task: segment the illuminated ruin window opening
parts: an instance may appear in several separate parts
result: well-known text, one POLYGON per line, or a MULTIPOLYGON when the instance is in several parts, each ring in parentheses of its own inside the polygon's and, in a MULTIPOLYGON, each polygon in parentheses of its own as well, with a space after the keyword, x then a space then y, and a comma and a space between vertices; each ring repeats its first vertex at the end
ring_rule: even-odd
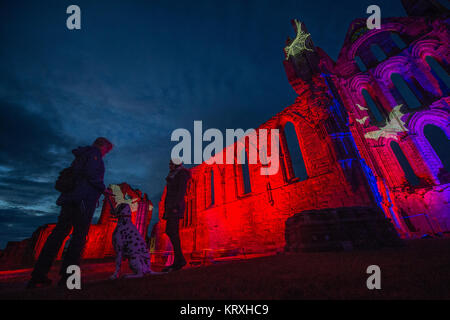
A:
POLYGON ((285 152, 286 157, 289 171, 290 180, 297 178, 300 180, 305 180, 308 178, 303 156, 298 137, 293 123, 289 122, 284 126, 283 132, 286 143, 287 149, 285 152))
POLYGON ((391 141, 390 146, 396 157, 398 162, 400 165, 404 173, 405 177, 409 183, 410 185, 415 186, 419 185, 419 179, 414 172, 408 160, 401 149, 398 143, 394 141, 391 141))
POLYGON ((423 130, 424 135, 432 147, 442 164, 444 169, 448 172, 450 172, 450 141, 444 131, 440 128, 436 126, 431 124, 426 124, 423 130))
POLYGON ((372 98, 368 91, 366 89, 362 89, 361 92, 362 95, 368 107, 370 112, 374 119, 377 123, 381 122, 385 119, 380 111, 378 106, 372 98))
POLYGON ((192 216, 194 211, 194 206, 193 208, 194 203, 195 191, 195 186, 193 181, 192 180, 188 182, 187 192, 187 196, 185 213, 183 221, 183 225, 184 227, 188 227, 192 225, 192 220, 193 220, 192 216))
POLYGON ((360 71, 363 72, 367 71, 367 69, 361 58, 359 56, 355 56, 355 58, 354 59, 360 71))
POLYGON ((286 142, 284 137, 283 136, 282 132, 283 132, 282 128, 277 128, 281 134, 280 133, 279 140, 279 162, 281 173, 282 173, 283 181, 288 182, 289 180, 287 171, 287 167, 286 163, 287 157, 284 151, 287 148, 285 144, 286 142))
POLYGON ((214 172, 212 168, 210 171, 210 199, 208 207, 213 206, 215 202, 215 198, 214 181, 214 172))
POLYGON ((384 61, 387 57, 385 53, 383 51, 377 44, 371 44, 370 47, 371 52, 372 52, 378 61, 379 62, 380 62, 384 61))
POLYGON ((240 165, 242 169, 243 193, 246 194, 251 193, 252 189, 251 190, 250 174, 249 170, 248 157, 247 153, 249 149, 248 146, 248 139, 246 139, 246 146, 244 154, 244 163, 240 165))
POLYGON ((189 200, 187 200, 186 203, 185 211, 183 219, 182 224, 183 227, 187 227, 188 223, 189 216, 190 204, 189 200))
POLYGON ((191 198, 186 201, 186 205, 185 214, 183 220, 183 227, 188 227, 192 225, 193 204, 193 199, 191 198))
POLYGON ((450 87, 450 77, 448 74, 438 61, 434 58, 430 56, 426 56, 425 60, 431 69, 433 75, 438 81, 441 88, 443 92, 447 92, 450 87))
POLYGON ((189 215, 187 221, 188 226, 191 226, 193 221, 194 204, 194 199, 191 198, 189 202, 189 215))
POLYGON ((400 74, 396 73, 392 73, 391 76, 391 80, 397 90, 398 91, 409 108, 413 109, 417 108, 421 106, 421 104, 414 93, 411 89, 407 83, 400 74))
POLYGON ((398 48, 401 49, 405 48, 406 46, 405 42, 402 39, 397 33, 392 33, 390 34, 391 38, 398 48))

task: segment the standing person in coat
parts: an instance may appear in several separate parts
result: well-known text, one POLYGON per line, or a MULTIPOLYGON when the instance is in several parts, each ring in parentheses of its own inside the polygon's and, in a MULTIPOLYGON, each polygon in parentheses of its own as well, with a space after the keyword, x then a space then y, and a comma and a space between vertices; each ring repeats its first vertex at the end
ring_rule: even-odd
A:
POLYGON ((164 272, 176 271, 182 268, 187 264, 182 252, 179 231, 179 221, 184 217, 185 207, 185 196, 188 182, 191 177, 190 171, 184 167, 183 167, 181 159, 171 159, 169 166, 170 170, 168 175, 166 178, 167 184, 167 188, 165 200, 165 208, 163 218, 166 222, 166 232, 172 244, 174 252, 174 261, 172 265, 163 269, 164 272))
POLYGON ((70 184, 69 191, 62 192, 57 201, 57 205, 61 206, 61 211, 56 225, 49 237, 47 239, 36 263, 27 287, 32 288, 39 286, 49 286, 52 282, 47 276, 53 262, 64 240, 70 233, 73 227, 72 237, 63 259, 60 271, 61 278, 58 284, 60 286, 66 285, 66 280, 68 276, 66 272, 67 267, 71 265, 79 265, 81 253, 85 245, 92 218, 99 199, 102 193, 108 193, 103 182, 105 169, 104 167, 103 158, 113 147, 112 143, 105 138, 101 137, 95 140, 92 146, 80 147, 72 151, 75 158, 70 167, 70 173, 69 178, 64 178, 66 185, 70 184))

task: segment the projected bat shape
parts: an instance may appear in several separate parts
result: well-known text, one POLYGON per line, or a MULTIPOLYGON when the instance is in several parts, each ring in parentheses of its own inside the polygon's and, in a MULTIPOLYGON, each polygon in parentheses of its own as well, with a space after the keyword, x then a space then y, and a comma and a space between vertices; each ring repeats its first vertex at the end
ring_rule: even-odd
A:
MULTIPOLYGON (((398 139, 398 133, 409 131, 405 126, 405 122, 403 122, 401 118, 406 114, 400 111, 402 104, 398 105, 390 112, 385 126, 381 127, 377 130, 368 132, 363 136, 367 139, 372 139, 377 140, 381 137, 389 138, 398 139)), ((358 122, 363 121, 367 117, 360 119, 356 119, 358 122)))

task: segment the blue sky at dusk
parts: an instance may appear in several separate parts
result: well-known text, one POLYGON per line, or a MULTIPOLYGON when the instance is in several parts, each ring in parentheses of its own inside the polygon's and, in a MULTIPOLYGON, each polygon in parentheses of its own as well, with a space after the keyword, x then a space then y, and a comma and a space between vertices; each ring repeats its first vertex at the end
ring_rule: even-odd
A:
POLYGON ((106 171, 105 184, 126 182, 148 194, 156 207, 164 187, 171 147, 170 135, 177 127, 193 130, 193 120, 202 120, 204 131, 208 128, 254 128, 293 102, 295 95, 287 80, 283 67, 283 49, 287 36, 295 36, 290 21, 294 17, 305 23, 315 44, 336 59, 349 25, 354 18, 367 17, 366 8, 372 4, 380 5, 382 17, 405 16, 400 0, 306 1, 302 0, 290 1, 99 1, 41 1, 1 0, 0 8, 0 248, 4 247, 7 241, 26 239, 39 225, 55 222, 59 212, 55 202, 58 195, 53 186, 59 171, 71 163, 72 157, 70 151, 77 146, 91 144, 97 136, 106 136, 116 147, 105 159, 106 171), (66 7, 76 3, 81 9, 81 30, 70 31, 66 27, 66 7))

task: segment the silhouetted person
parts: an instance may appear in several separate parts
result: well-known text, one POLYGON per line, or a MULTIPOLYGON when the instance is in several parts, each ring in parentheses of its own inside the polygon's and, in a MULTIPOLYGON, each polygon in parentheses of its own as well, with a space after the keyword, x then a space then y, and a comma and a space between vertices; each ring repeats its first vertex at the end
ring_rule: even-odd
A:
POLYGON ((56 225, 52 232, 46 241, 32 272, 31 279, 28 284, 28 288, 33 288, 39 285, 50 285, 52 281, 47 276, 53 262, 64 240, 73 228, 72 236, 67 250, 64 255, 60 271, 61 278, 58 285, 65 285, 68 276, 66 272, 67 267, 71 265, 79 265, 80 257, 86 242, 86 237, 89 230, 91 221, 99 199, 102 193, 109 193, 105 187, 103 180, 105 170, 102 158, 114 147, 106 138, 101 137, 96 139, 92 146, 80 147, 72 151, 75 158, 70 167, 70 174, 61 179, 61 177, 66 169, 62 171, 56 185, 62 180, 65 185, 63 188, 57 186, 56 189, 71 190, 62 192, 56 203, 62 208, 56 225))
POLYGON ((186 265, 186 261, 183 255, 181 247, 179 231, 179 221, 184 217, 185 207, 185 196, 188 182, 191 177, 191 174, 189 170, 183 167, 181 160, 177 159, 172 159, 169 164, 170 171, 166 178, 167 184, 167 188, 165 200, 165 209, 163 217, 166 221, 166 232, 172 244, 174 252, 174 260, 172 265, 163 269, 164 272, 180 270, 182 268, 186 265))

